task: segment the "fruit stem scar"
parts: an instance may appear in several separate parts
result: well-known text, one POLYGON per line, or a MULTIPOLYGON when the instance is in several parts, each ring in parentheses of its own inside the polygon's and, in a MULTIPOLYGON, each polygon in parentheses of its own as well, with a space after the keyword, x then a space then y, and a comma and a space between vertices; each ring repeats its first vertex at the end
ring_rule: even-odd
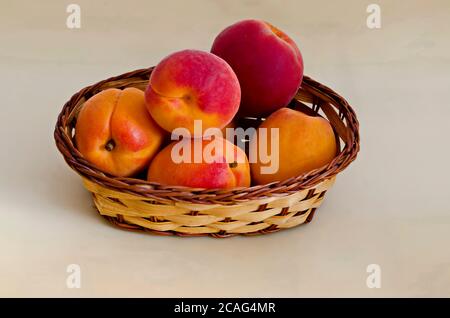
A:
POLYGON ((112 139, 110 139, 105 145, 105 149, 108 151, 112 151, 115 147, 116 145, 114 140, 112 139))
POLYGON ((229 163, 229 167, 232 168, 236 168, 238 165, 239 164, 235 161, 236 162, 229 163))
POLYGON ((280 30, 271 24, 267 22, 264 22, 267 27, 268 27, 272 34, 273 34, 282 40, 286 42, 286 35, 280 30))

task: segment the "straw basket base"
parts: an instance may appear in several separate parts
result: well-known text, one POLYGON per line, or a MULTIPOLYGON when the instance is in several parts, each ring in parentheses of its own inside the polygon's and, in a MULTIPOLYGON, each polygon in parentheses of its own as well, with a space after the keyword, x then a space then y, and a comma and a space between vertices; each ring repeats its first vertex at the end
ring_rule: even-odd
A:
POLYGON ((266 198, 248 202, 225 205, 221 204, 197 204, 185 202, 179 202, 163 203, 124 193, 110 190, 84 178, 84 185, 92 193, 95 206, 99 213, 114 225, 126 230, 143 231, 161 235, 194 236, 209 236, 223 238, 238 235, 253 235, 273 233, 283 229, 291 228, 311 221, 317 208, 321 205, 327 190, 333 185, 335 177, 325 180, 314 187, 283 196, 266 198))
MULTIPOLYGON (((303 77, 302 83, 297 93, 287 107, 303 112, 310 116, 318 116, 327 120, 333 128, 338 146, 335 158, 328 164, 303 174, 284 180, 262 185, 229 189, 201 189, 159 184, 145 180, 145 175, 140 178, 126 178, 113 176, 103 172, 86 160, 76 147, 75 136, 75 128, 78 114, 87 100, 99 92, 112 87, 122 89, 129 87, 135 87, 142 90, 146 89, 153 67, 133 71, 103 80, 80 90, 66 102, 58 117, 54 133, 56 145, 69 166, 80 175, 86 188, 92 193, 95 206, 101 215, 117 226, 124 229, 144 231, 162 235, 227 237, 237 235, 266 234, 293 227, 310 222, 324 198, 325 193, 332 185, 337 174, 344 170, 356 157, 359 150, 359 125, 355 112, 345 99, 331 89, 307 76, 303 77)), ((243 128, 259 126, 263 118, 240 118, 238 124, 243 128)))

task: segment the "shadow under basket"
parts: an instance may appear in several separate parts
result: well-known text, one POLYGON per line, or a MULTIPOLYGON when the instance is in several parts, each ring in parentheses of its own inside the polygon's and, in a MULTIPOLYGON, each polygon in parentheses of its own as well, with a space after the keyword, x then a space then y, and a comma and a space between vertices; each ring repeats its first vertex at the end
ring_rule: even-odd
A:
MULTIPOLYGON (((54 133, 56 144, 68 165, 81 176, 85 187, 92 193, 95 205, 100 214, 115 225, 123 229, 144 231, 164 235, 229 237, 240 234, 249 235, 270 233, 289 228, 311 221, 316 210, 322 202, 326 191, 333 185, 336 175, 348 166, 356 157, 359 147, 358 122, 355 113, 346 100, 329 88, 305 76, 300 89, 288 106, 310 115, 324 117, 332 124, 339 147, 337 155, 332 162, 325 166, 302 175, 282 181, 263 185, 225 190, 198 189, 176 186, 167 186, 139 179, 115 177, 102 172, 83 158, 81 154, 76 148, 74 140, 74 129, 78 113, 85 101, 97 93, 108 88, 119 88, 134 87, 144 90, 153 68, 138 70, 104 80, 79 91, 65 104, 58 118, 54 133)), ((245 119, 243 125, 252 126, 251 119, 245 119)), ((253 126, 257 126, 258 120, 254 120, 253 126)))

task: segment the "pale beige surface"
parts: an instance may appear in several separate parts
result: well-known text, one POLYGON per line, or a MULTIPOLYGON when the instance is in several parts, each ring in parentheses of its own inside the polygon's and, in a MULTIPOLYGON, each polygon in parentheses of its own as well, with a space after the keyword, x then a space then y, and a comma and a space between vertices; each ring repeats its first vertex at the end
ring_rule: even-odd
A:
POLYGON ((82 6, 82 26, 81 30, 69 30, 65 26, 67 1, 1 1, 0 8, 1 166, 0 197, 0 296, 335 296, 450 296, 449 124, 450 52, 450 3, 446 1, 379 1, 382 11, 382 29, 373 31, 366 27, 366 8, 370 1, 219 1, 74 1, 82 6), (287 32, 298 42, 304 56, 307 74, 339 91, 355 107, 361 123, 362 149, 358 160, 339 176, 312 224, 271 235, 218 240, 207 238, 186 239, 152 236, 115 230, 96 214, 78 176, 68 168, 54 146, 52 134, 57 114, 65 101, 78 89, 107 77, 155 64, 168 53, 185 48, 209 49, 215 34, 234 21, 248 17, 264 18, 287 32), (72 263, 80 264, 82 272, 82 289, 66 288, 66 266, 72 263), (382 289, 369 289, 366 285, 366 265, 378 263, 382 270, 382 289))

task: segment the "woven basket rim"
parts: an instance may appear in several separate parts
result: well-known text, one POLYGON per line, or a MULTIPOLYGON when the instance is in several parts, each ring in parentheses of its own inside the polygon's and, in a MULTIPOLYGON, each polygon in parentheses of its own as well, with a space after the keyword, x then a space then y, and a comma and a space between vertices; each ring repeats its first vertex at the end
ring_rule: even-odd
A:
MULTIPOLYGON (((338 110, 332 118, 336 120, 341 119, 346 121, 346 125, 339 125, 341 133, 345 135, 345 145, 334 159, 329 164, 301 175, 284 180, 262 185, 256 185, 244 188, 222 189, 210 189, 192 188, 181 186, 170 186, 135 178, 116 177, 103 172, 98 169, 91 163, 85 160, 74 144, 71 126, 76 105, 98 92, 111 87, 127 87, 128 81, 138 79, 142 81, 147 80, 154 67, 146 69, 140 69, 109 78, 88 86, 75 93, 64 105, 59 115, 55 126, 54 137, 57 147, 70 167, 83 177, 104 187, 150 200, 165 202, 172 201, 205 204, 230 204, 269 197, 289 195, 298 191, 311 188, 323 181, 332 178, 347 167, 356 157, 359 150, 359 124, 355 112, 346 100, 331 89, 307 76, 303 76, 303 81, 299 91, 305 90, 314 95, 313 107, 321 107, 328 103, 338 110)), ((327 118, 335 129, 332 121, 327 118)))

